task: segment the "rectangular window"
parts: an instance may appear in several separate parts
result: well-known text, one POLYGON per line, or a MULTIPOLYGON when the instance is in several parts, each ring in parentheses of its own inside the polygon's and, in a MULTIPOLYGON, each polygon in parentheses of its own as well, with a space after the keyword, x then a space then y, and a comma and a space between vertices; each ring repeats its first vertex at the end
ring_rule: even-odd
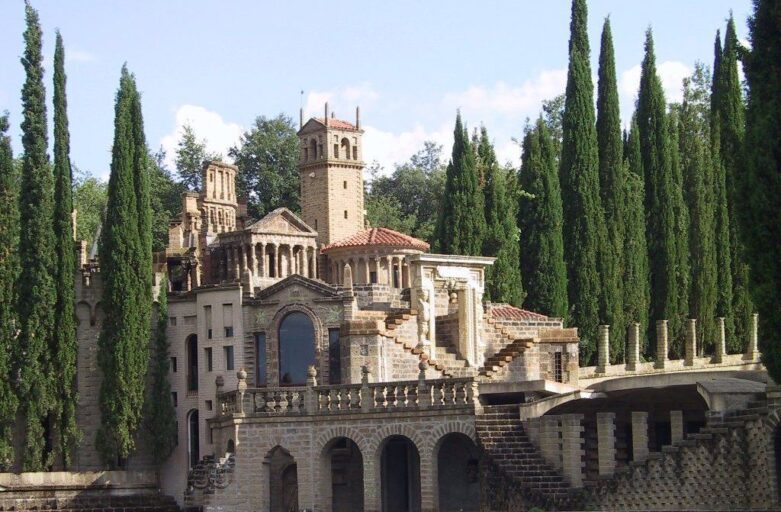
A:
POLYGON ((176 373, 177 371, 177 359, 176 357, 172 357, 170 358, 171 362, 171 369, 172 373, 176 373))
POLYGON ((230 371, 234 370, 234 346, 224 346, 224 355, 225 365, 226 371, 230 371))
POLYGON ((205 403, 207 412, 208 411, 212 411, 213 409, 213 404, 212 400, 206 400, 205 403))
POLYGON ((209 305, 204 306, 204 312, 205 326, 207 333, 207 338, 212 340, 212 307, 209 305))
POLYGON ((232 304, 223 304, 222 308, 223 316, 223 322, 225 337, 233 337, 233 309, 232 304))
POLYGON ((353 160, 357 160, 358 158, 357 150, 357 146, 353 146, 352 151, 353 155, 352 158, 353 160))
POLYGON ((212 348, 208 347, 204 349, 205 351, 206 360, 207 364, 207 371, 212 372, 213 370, 213 355, 212 348))
POLYGON ((554 380, 557 382, 563 382, 563 361, 562 352, 554 352, 554 380))
POLYGON ((177 318, 175 317, 169 317, 169 325, 172 326, 176 326, 177 324, 177 318))
POLYGON ((329 380, 330 384, 341 384, 341 365, 340 328, 331 328, 328 330, 329 340, 329 380))
POLYGON ((347 219, 348 217, 348 212, 346 209, 344 212, 344 219, 347 219))
POLYGON ((233 337, 233 327, 231 326, 227 326, 229 327, 225 327, 225 337, 233 337))
POLYGON ((333 147, 333 154, 334 158, 339 158, 339 148, 338 144, 334 144, 333 147))
POLYGON ((178 397, 177 392, 173 392, 171 393, 172 397, 173 406, 176 407, 178 406, 178 397))
POLYGON ((264 332, 255 333, 255 382, 257 387, 264 386, 267 384, 266 369, 266 336, 264 332))
POLYGON ((343 189, 345 189, 346 191, 347 187, 347 181, 343 181, 343 189))
POLYGON ((377 284, 378 280, 377 279, 377 272, 375 271, 370 271, 370 283, 373 284, 377 284))

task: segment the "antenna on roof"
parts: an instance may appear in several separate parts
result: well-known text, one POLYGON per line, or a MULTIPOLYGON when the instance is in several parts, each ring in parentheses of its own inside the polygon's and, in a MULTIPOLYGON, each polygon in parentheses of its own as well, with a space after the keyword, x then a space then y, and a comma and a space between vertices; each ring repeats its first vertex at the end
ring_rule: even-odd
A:
POLYGON ((303 126, 303 100, 304 92, 303 88, 300 92, 300 99, 299 124, 299 128, 300 130, 303 126))

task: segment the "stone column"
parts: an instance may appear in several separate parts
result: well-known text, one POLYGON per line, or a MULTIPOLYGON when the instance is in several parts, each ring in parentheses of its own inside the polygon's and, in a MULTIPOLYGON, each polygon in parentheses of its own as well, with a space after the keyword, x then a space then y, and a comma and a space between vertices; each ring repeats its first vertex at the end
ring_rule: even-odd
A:
POLYGON ((615 435, 615 413, 609 412, 596 413, 598 450, 598 466, 599 476, 613 476, 616 464, 615 435))
POLYGON ((584 429, 582 425, 583 414, 566 414, 561 416, 562 424, 562 468, 564 476, 573 488, 579 488, 583 486, 583 456, 584 454, 582 433, 584 429))
POLYGON ((632 442, 633 454, 633 460, 639 462, 646 460, 649 452, 648 439, 648 413, 644 412, 632 411, 631 416, 632 442))
POLYGON ((717 337, 714 356, 713 355, 712 362, 715 363, 722 363, 726 354, 726 342, 725 317, 717 317, 717 337))
POLYGON ((609 325, 598 325, 598 357, 596 369, 596 373, 606 373, 606 368, 610 365, 609 348, 609 325))
POLYGON ((226 280, 230 280, 233 276, 234 270, 235 269, 233 261, 233 252, 232 247, 229 246, 225 248, 226 258, 226 280))
POLYGON ((234 279, 241 279, 241 260, 238 246, 232 246, 233 256, 234 275, 234 279))
POLYGON ((369 257, 367 256, 363 258, 364 264, 364 274, 365 278, 364 280, 364 284, 370 284, 370 272, 369 257))
POLYGON ((254 244, 249 244, 246 249, 248 254, 248 269, 250 274, 257 275, 255 252, 254 244))
POLYGON ((560 430, 559 417, 555 416, 543 416, 540 423, 539 446, 540 452, 544 459, 556 469, 560 470, 562 466, 561 449, 559 432, 560 430))
POLYGON ((664 369, 668 360, 668 332, 667 328, 668 320, 658 320, 656 323, 656 339, 657 343, 656 350, 656 355, 655 368, 660 369, 664 369))
MULTIPOLYGON (((364 499, 364 512, 380 512, 381 508, 381 496, 380 457, 374 457, 373 454, 367 454, 363 459, 363 477, 364 499)), ((330 503, 327 505, 330 507, 330 503)), ((264 510, 270 510, 267 508, 264 510)))
POLYGON ((311 277, 316 279, 318 276, 318 252, 317 248, 312 248, 312 266, 313 274, 311 277))
POLYGON ((758 313, 752 314, 751 322, 750 335, 748 344, 745 356, 745 359, 753 361, 759 359, 760 355, 758 348, 758 313))
POLYGON ((387 285, 391 288, 393 284, 392 277, 392 257, 388 256, 384 259, 386 259, 387 271, 386 280, 387 278, 387 285))
POLYGON ((636 371, 639 360, 640 330, 640 325, 638 322, 634 322, 630 325, 629 330, 628 343, 626 359, 626 371, 636 371))
POLYGON ((259 277, 268 277, 268 263, 266 257, 266 244, 262 242, 259 245, 260 252, 259 255, 259 277))
POLYGON ((685 345, 684 366, 693 366, 696 353, 697 342, 696 319, 687 319, 687 325, 685 341, 685 345))
POLYGON ((302 267, 302 274, 306 277, 311 277, 309 271, 309 252, 308 247, 302 246, 300 250, 301 251, 302 267))
POLYGON ((246 245, 242 243, 242 244, 238 245, 238 249, 240 258, 240 277, 247 270, 248 266, 248 261, 247 254, 246 245))
POLYGON ((678 442, 683 440, 684 436, 683 413, 679 410, 671 410, 670 413, 671 437, 671 442, 674 446, 678 442))

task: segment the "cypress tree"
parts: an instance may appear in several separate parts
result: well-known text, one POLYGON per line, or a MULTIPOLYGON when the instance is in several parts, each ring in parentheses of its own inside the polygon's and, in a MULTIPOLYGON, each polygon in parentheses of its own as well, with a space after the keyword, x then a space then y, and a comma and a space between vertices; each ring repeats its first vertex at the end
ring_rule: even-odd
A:
POLYGON ((56 306, 54 312, 54 337, 57 396, 59 404, 53 430, 59 435, 58 443, 62 458, 63 467, 68 468, 78 440, 78 431, 76 419, 77 394, 75 384, 77 349, 75 315, 74 273, 76 269, 72 216, 73 207, 72 194, 72 174, 69 156, 69 136, 66 93, 66 77, 64 69, 64 49, 61 35, 57 31, 54 61, 54 169, 55 180, 54 203, 54 219, 56 262, 56 306))
POLYGON ((170 345, 166 332, 168 320, 167 293, 167 283, 164 278, 160 285, 157 306, 157 318, 151 370, 151 385, 149 398, 146 402, 146 426, 151 438, 151 450, 155 464, 159 465, 171 455, 176 444, 176 415, 171 396, 171 388, 169 380, 170 362, 170 345))
POLYGON ((134 447, 134 435, 141 419, 144 396, 144 382, 149 360, 149 312, 151 308, 151 242, 146 149, 143 133, 139 96, 133 76, 123 67, 115 108, 115 129, 106 218, 101 236, 99 253, 104 281, 104 305, 105 315, 99 342, 98 360, 104 376, 100 391, 101 425, 95 442, 106 464, 112 468, 129 456, 134 447))
POLYGON ((725 330, 728 343, 732 343, 735 338, 734 333, 732 262, 732 253, 730 245, 730 219, 728 207, 725 165, 721 155, 721 122, 719 112, 721 89, 720 79, 721 73, 721 62, 723 53, 719 32, 717 31, 714 47, 714 59, 711 95, 711 151, 712 155, 714 202, 714 236, 717 264, 717 292, 716 315, 725 318, 725 330))
POLYGON ((781 302, 781 266, 777 260, 781 251, 781 237, 778 230, 781 225, 781 126, 778 121, 781 117, 781 27, 778 22, 781 17, 781 4, 776 0, 755 0, 753 13, 749 21, 751 48, 743 62, 748 85, 748 106, 746 114, 745 146, 743 151, 744 173, 740 180, 742 192, 739 196, 738 212, 741 224, 740 236, 746 248, 750 270, 752 297, 759 313, 760 345, 765 366, 775 382, 781 382, 781 311, 778 306, 781 302))
POLYGON ((24 419, 24 442, 22 466, 25 471, 39 471, 49 466, 51 461, 48 445, 48 422, 57 405, 54 389, 54 371, 51 360, 56 296, 53 276, 55 272, 55 242, 53 226, 53 176, 47 153, 47 133, 45 95, 42 61, 42 35, 37 12, 27 2, 26 11, 25 51, 21 60, 26 72, 26 80, 22 90, 23 114, 22 131, 23 157, 20 198, 20 237, 19 252, 22 265, 18 289, 20 332, 18 347, 19 393, 24 419))
POLYGON ((437 237, 437 249, 445 254, 468 255, 481 255, 486 226, 484 213, 483 196, 478 183, 475 152, 464 127, 459 112, 456 119, 452 156, 447 168, 446 175, 445 194, 438 222, 437 237))
POLYGON ((680 151, 686 201, 689 206, 690 218, 689 243, 692 266, 691 277, 692 281, 688 307, 691 317, 697 319, 698 339, 704 349, 712 348, 716 335, 717 267, 715 236, 715 219, 712 159, 710 147, 710 113, 707 71, 698 62, 692 77, 684 80, 684 95, 680 119, 680 151))
POLYGON ((668 123, 664 93, 656 71, 652 32, 649 28, 646 34, 645 53, 642 67, 637 110, 637 121, 642 167, 644 173, 646 224, 651 286, 650 322, 651 340, 655 339, 655 320, 668 319, 670 332, 677 336, 681 331, 678 303, 679 298, 676 271, 677 254, 676 207, 673 201, 674 179, 671 158, 668 123))
POLYGON ((486 290, 489 299, 495 302, 507 303, 520 307, 523 301, 523 292, 519 261, 519 238, 516 220, 516 208, 508 193, 507 178, 507 171, 499 167, 493 147, 487 135, 487 131, 483 126, 477 148, 480 166, 484 171, 485 184, 483 188, 484 194, 486 229, 482 255, 496 257, 496 262, 486 270, 486 290))
POLYGON ((731 15, 727 27, 718 80, 718 111, 721 143, 720 147, 725 176, 729 221, 729 238, 732 268, 734 336, 728 339, 728 347, 731 351, 738 352, 744 349, 749 337, 751 317, 754 311, 749 290, 749 268, 745 260, 745 250, 740 238, 736 207, 738 191, 742 180, 740 168, 745 134, 745 114, 738 68, 738 58, 739 44, 736 33, 734 20, 731 15))
POLYGON ((527 309, 566 320, 568 312, 567 275, 564 257, 563 228, 563 211, 557 165, 556 146, 544 121, 540 116, 535 126, 526 132, 523 142, 522 162, 518 182, 523 193, 519 200, 518 222, 521 237, 520 248, 521 273, 524 288, 527 292, 524 304, 527 309))
POLYGON ((623 276, 625 265, 623 254, 625 232, 624 210, 625 206, 624 191, 626 184, 622 154, 623 153, 620 120, 619 104, 610 20, 607 18, 604 23, 601 40, 598 77, 597 116, 596 124, 599 161, 600 195, 604 211, 607 242, 603 247, 605 265, 602 277, 605 314, 602 320, 611 325, 612 333, 610 351, 611 358, 614 362, 623 361, 624 345, 627 324, 624 315, 623 297, 624 299, 623 276))
POLYGON ((607 275, 611 269, 605 262, 604 244, 606 239, 603 213, 600 198, 598 157, 592 82, 589 60, 590 54, 587 30, 587 9, 585 0, 573 0, 569 47, 569 63, 563 122, 563 137, 560 173, 564 218, 563 228, 566 260, 568 271, 568 292, 571 311, 570 321, 579 328, 581 339, 581 363, 588 364, 596 350, 596 335, 601 315, 605 314, 605 294, 602 288, 600 275, 607 275))
POLYGON ((13 443, 14 421, 18 405, 18 400, 12 384, 14 380, 12 369, 12 352, 17 340, 18 318, 16 308, 16 289, 19 272, 18 246, 19 242, 18 177, 14 164, 10 138, 7 134, 9 127, 7 113, 0 117, 0 471, 11 471, 14 462, 13 443))
POLYGON ((640 340, 642 353, 648 354, 648 327, 650 296, 648 249, 646 238, 646 226, 644 202, 645 195, 641 153, 637 117, 633 116, 631 128, 626 140, 625 175, 626 181, 624 218, 625 232, 623 252, 625 265, 623 274, 624 292, 624 307, 627 324, 637 321, 640 325, 640 340))

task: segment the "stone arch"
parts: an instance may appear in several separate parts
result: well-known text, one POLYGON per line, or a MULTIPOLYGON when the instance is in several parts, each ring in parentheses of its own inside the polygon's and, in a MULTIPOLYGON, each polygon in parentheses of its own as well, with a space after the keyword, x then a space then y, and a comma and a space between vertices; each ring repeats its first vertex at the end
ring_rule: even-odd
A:
POLYGON ((441 437, 436 443, 431 466, 431 480, 434 486, 433 495, 435 508, 443 512, 462 511, 480 511, 480 494, 479 463, 480 453, 478 447, 473 438, 461 432, 450 432, 441 437))
POLYGON ((439 487, 438 483, 439 477, 439 451, 443 443, 447 437, 454 434, 463 436, 471 441, 476 449, 478 441, 474 425, 467 421, 461 420, 451 420, 436 425, 427 437, 430 447, 427 451, 430 453, 430 459, 426 462, 430 462, 430 469, 431 481, 434 486, 433 493, 435 505, 439 507, 439 487))
POLYGON ((285 512, 289 510, 298 510, 298 498, 299 494, 298 483, 298 470, 296 460, 287 449, 279 445, 275 445, 265 455, 263 462, 267 468, 268 490, 268 509, 272 512, 285 512))
POLYGON ((376 460, 376 487, 379 491, 378 495, 379 501, 376 508, 385 511, 405 510, 410 512, 422 510, 423 504, 423 475, 427 468, 423 465, 424 457, 419 446, 409 436, 398 434, 392 434, 383 438, 378 447, 378 456, 376 460))
POLYGON ((766 445, 769 449, 767 454, 768 460, 767 468, 770 474, 768 476, 770 481, 775 487, 774 497, 776 501, 781 501, 781 410, 771 410, 764 419, 763 426, 769 438, 766 445))
POLYGON ((274 315, 266 332, 267 353, 269 370, 266 381, 280 383, 279 366, 280 361, 279 344, 279 330, 284 319, 291 313, 300 312, 308 316, 312 322, 314 330, 315 352, 315 363, 319 375, 323 375, 327 364, 327 358, 323 357, 324 352, 327 348, 327 332, 317 314, 305 304, 299 303, 291 303, 279 309, 274 315))
MULTIPOLYGON (((366 474, 364 458, 366 453, 366 441, 360 433, 351 428, 345 428, 345 432, 334 432, 330 438, 323 435, 319 436, 315 447, 321 447, 318 454, 318 466, 319 472, 316 502, 326 511, 336 512, 351 511, 364 511, 366 497, 364 493, 366 474), (338 463, 338 468, 333 467, 338 463), (335 481, 338 476, 339 481, 335 481)), ((343 430, 338 428, 328 429, 334 431, 343 430)))
POLYGON ((316 160, 317 158, 317 141, 314 137, 309 140, 309 159, 312 160, 316 160))
POLYGON ((340 142, 341 152, 343 152, 345 156, 344 159, 348 159, 348 161, 351 157, 351 148, 349 139, 347 137, 343 137, 340 142))

